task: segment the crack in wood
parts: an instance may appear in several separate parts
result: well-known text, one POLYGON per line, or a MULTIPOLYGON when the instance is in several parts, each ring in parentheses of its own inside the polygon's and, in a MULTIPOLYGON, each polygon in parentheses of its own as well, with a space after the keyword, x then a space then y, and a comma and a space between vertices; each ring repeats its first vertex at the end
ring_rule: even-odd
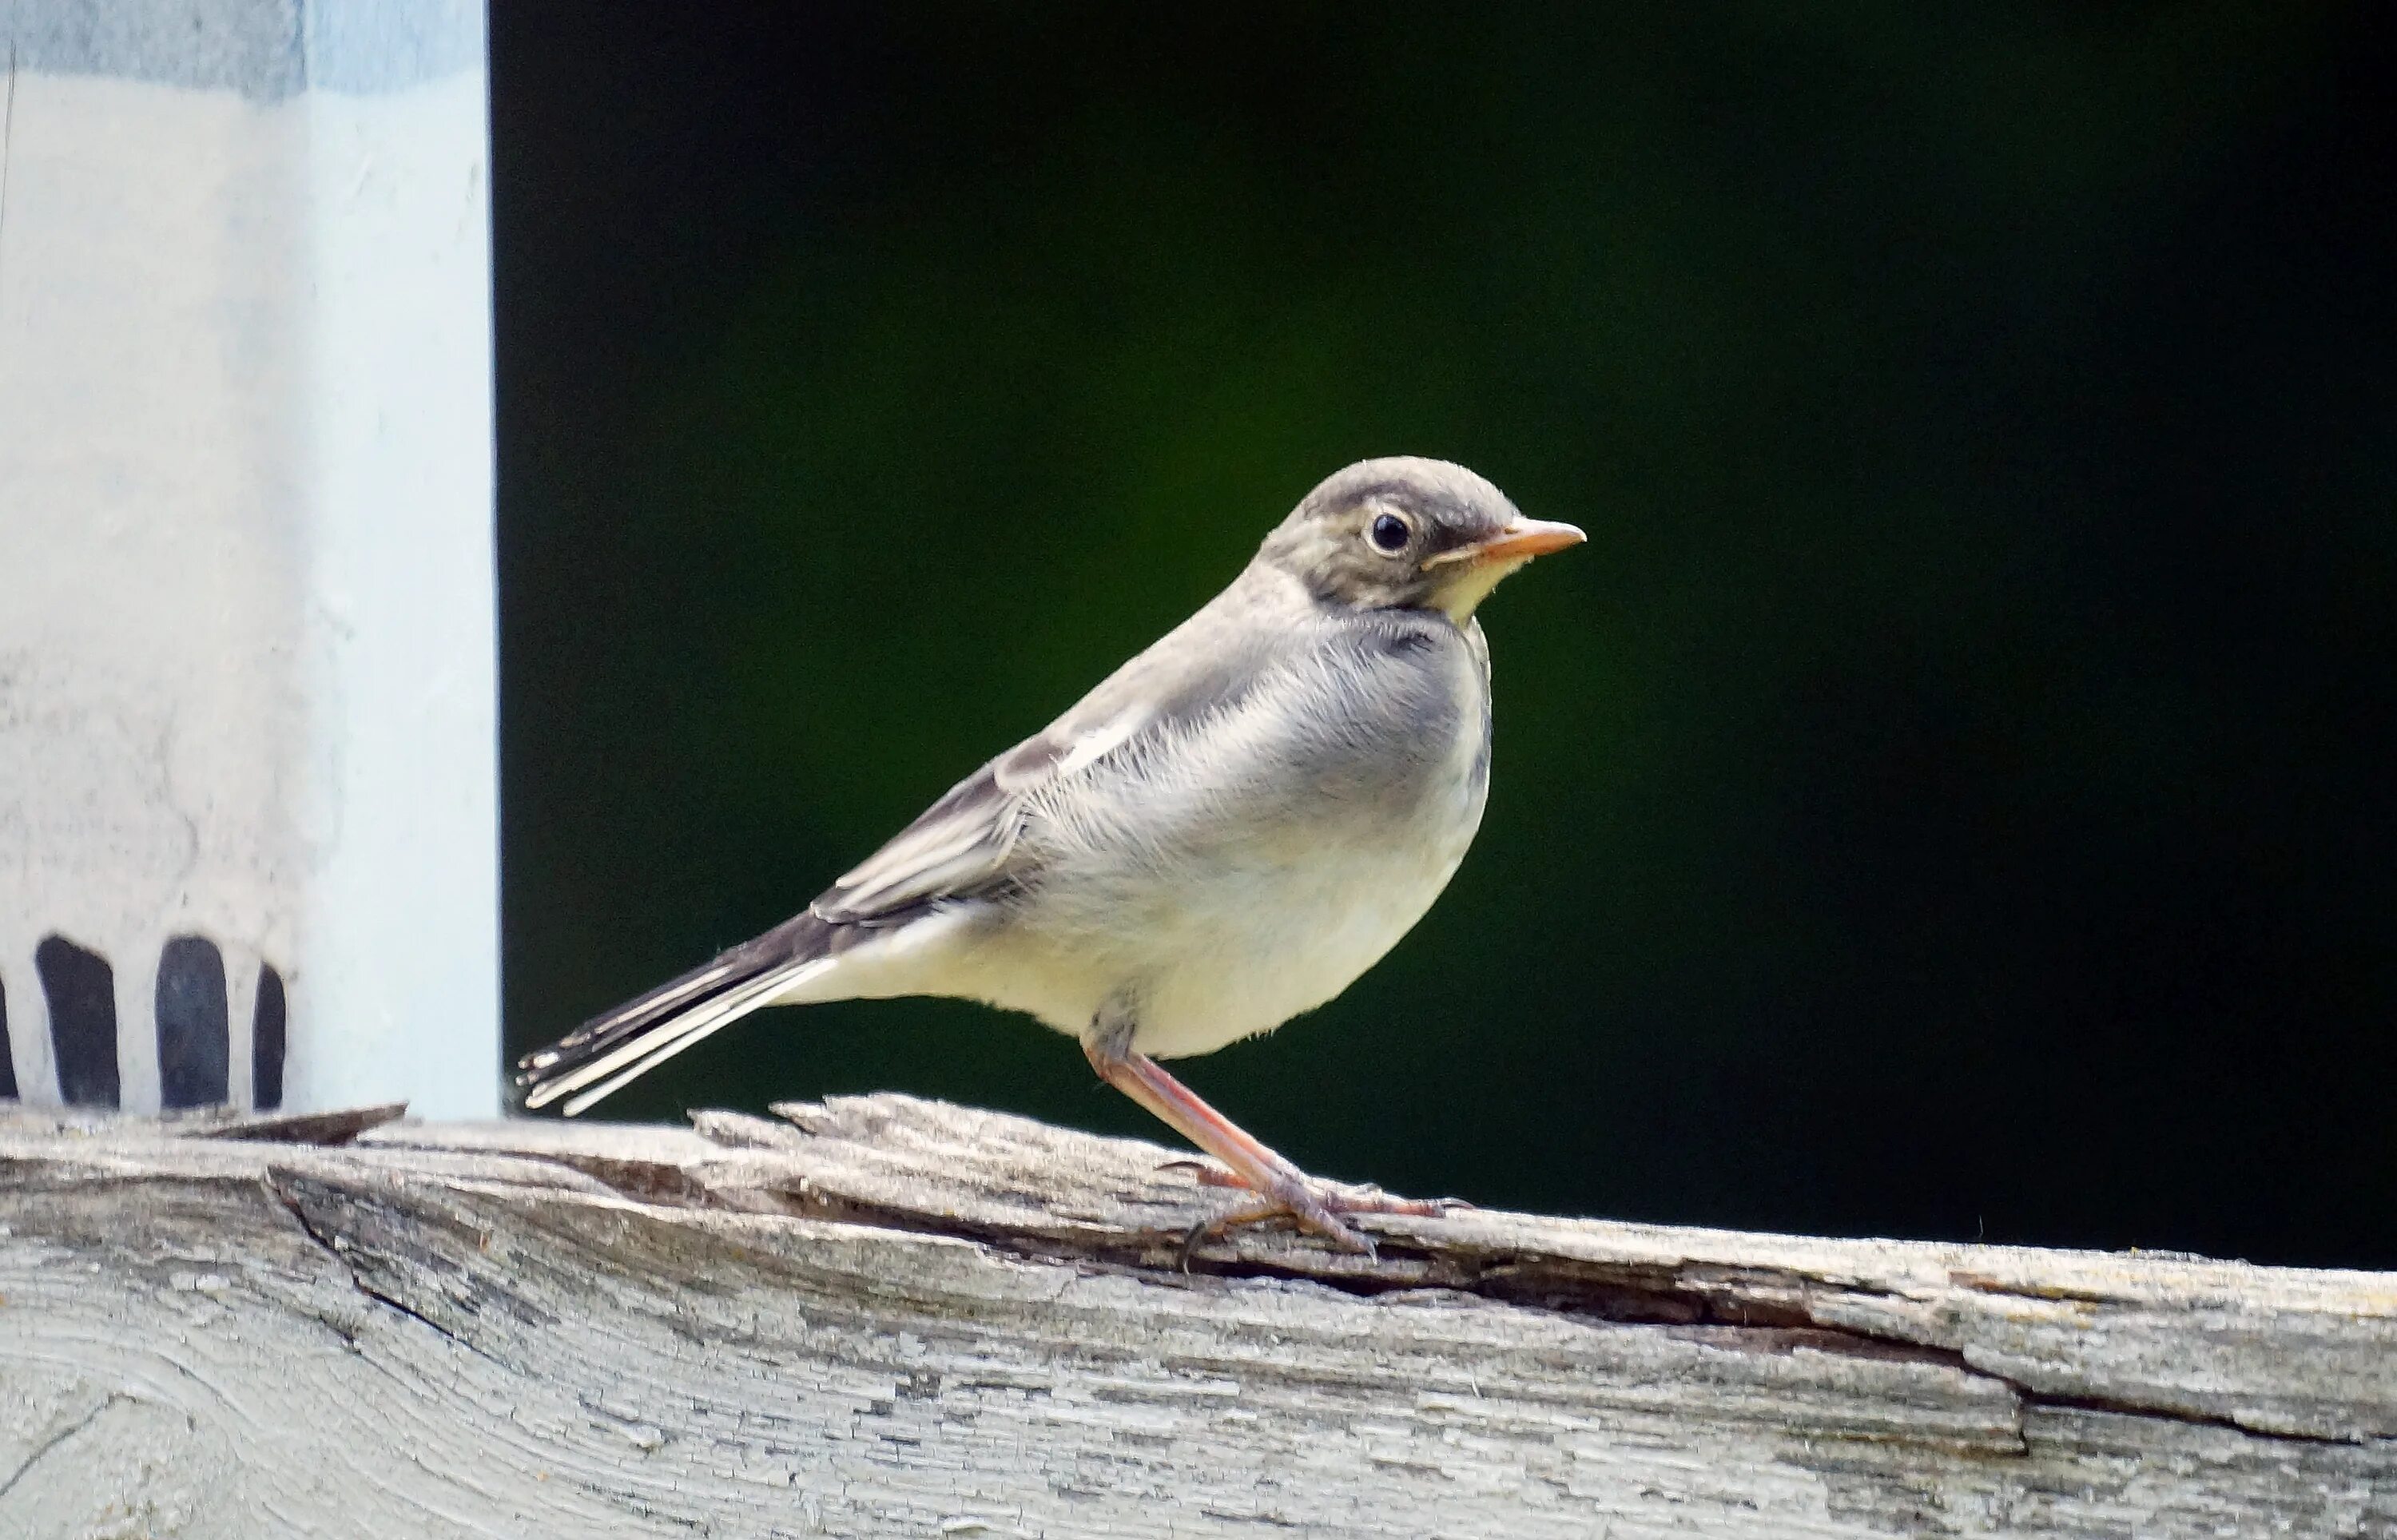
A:
MULTIPOLYGON (((2096 1412, 2230 1431, 2254 1439, 2298 1443, 2359 1444, 2364 1438, 2274 1429, 2239 1418, 2129 1398, 2054 1393, 1975 1361, 1963 1349, 1822 1321, 1801 1303, 1814 1281, 1791 1272, 1716 1273, 1699 1281, 1669 1268, 1603 1267, 1536 1254, 1491 1254, 1384 1235, 1377 1257, 1362 1261, 1300 1238, 1267 1258, 1243 1256, 1236 1237, 1180 1256, 1186 1224, 1086 1232, 1066 1240, 900 1204, 873 1202, 802 1178, 779 1187, 743 1189, 745 1200, 770 1192, 788 1215, 969 1241, 1027 1261, 1107 1269, 1162 1282, 1185 1260, 1192 1276, 1314 1284, 1364 1300, 1433 1292, 1611 1325, 1662 1327, 1732 1351, 1784 1354, 1801 1350, 1935 1366, 2005 1388, 2024 1409, 2096 1412), (1761 1292, 1787 1294, 1790 1302, 1756 1297, 1761 1292)), ((549 1157, 643 1204, 752 1211, 679 1165, 561 1152, 549 1157)), ((783 1129, 735 1114, 694 1114, 702 1134, 727 1148, 792 1152, 783 1129)), ((1966 1269, 1954 1269, 1950 1280, 1981 1294, 2101 1305, 2116 1302, 2111 1294, 2049 1283, 2027 1288, 1966 1269)), ((1849 1280, 1841 1288, 1850 1294, 1886 1294, 1849 1280)), ((810 1109, 795 1104, 776 1110, 796 1122, 810 1109)), ((1160 1160, 1159 1170, 1186 1169, 1187 1160, 1160 1160)), ((2205 1263, 2205 1258, 2176 1255, 2158 1260, 2205 1263)))
MULTIPOLYGON (((1640 1273, 1583 1268, 1540 1256, 1510 1260, 1408 1246, 1384 1239, 1376 1263, 1416 1262, 1429 1274, 1386 1280, 1358 1272, 1198 1255, 1187 1270, 1195 1276, 1307 1282, 1369 1300, 1406 1293, 1441 1293, 1610 1324, 1679 1329, 1694 1340, 1742 1352, 1782 1353, 1803 1350, 1940 1366, 2007 1388, 2025 1409, 2087 1411, 2224 1429, 2259 1440, 2350 1445, 2362 1440, 2258 1427, 2234 1418, 2117 1398, 2052 1394, 1975 1363, 1962 1350, 1823 1324, 1798 1308, 1732 1298, 1663 1272, 1640 1273)), ((792 1212, 831 1221, 963 1240, 1031 1261, 1110 1268, 1159 1276, 1155 1249, 1179 1231, 1121 1232, 1118 1244, 1071 1248, 1037 1242, 1003 1228, 956 1222, 907 1209, 863 1202, 818 1189, 789 1192, 792 1212)), ((669 1206, 724 1207, 711 1189, 676 1169, 645 1162, 558 1158, 637 1201, 669 1206)), ((1982 1293, 2104 1303, 2106 1295, 2052 1288, 2025 1292, 1978 1275, 1960 1274, 1957 1281, 1982 1293)), ((1798 1286, 1803 1281, 1786 1276, 1772 1280, 1777 1286, 1798 1286)))
MULTIPOLYGON (((392 1248, 408 1243, 401 1239, 404 1228, 369 1191, 337 1186, 285 1168, 271 1167, 264 1177, 267 1190, 292 1217, 301 1233, 338 1265, 363 1296, 426 1326, 455 1346, 494 1363, 500 1362, 471 1338, 416 1307, 389 1286, 377 1283, 376 1275, 397 1265, 392 1248), (364 1227, 340 1225, 340 1218, 373 1215, 381 1208, 383 1220, 368 1235, 364 1227)), ((422 1247, 408 1246, 420 1268, 456 1274, 443 1258, 422 1247)), ((480 1307, 469 1301, 464 1306, 470 1315, 480 1307)))
POLYGON ((129 1399, 121 1392, 114 1392, 105 1397, 73 1423, 50 1436, 32 1452, 5 1480, 0 1480, 0 1498, 4 1498, 20 1485, 21 1480, 53 1453, 87 1428, 114 1406, 129 1399))

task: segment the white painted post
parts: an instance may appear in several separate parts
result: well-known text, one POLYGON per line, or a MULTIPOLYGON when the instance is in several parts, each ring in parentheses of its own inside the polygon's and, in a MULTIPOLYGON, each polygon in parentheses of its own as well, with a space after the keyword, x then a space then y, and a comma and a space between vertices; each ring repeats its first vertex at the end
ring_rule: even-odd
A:
POLYGON ((489 1115, 498 1108, 496 804, 486 70, 482 7, 470 0, 0 0, 0 1095, 143 1109, 214 1103, 308 1109, 403 1098, 441 1116, 489 1115))

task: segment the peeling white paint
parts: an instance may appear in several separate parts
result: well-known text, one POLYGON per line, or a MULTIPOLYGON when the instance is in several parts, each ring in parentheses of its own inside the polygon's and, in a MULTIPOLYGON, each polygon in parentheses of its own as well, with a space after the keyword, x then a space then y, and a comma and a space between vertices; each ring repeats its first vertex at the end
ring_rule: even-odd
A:
MULTIPOLYGON (((497 1097, 497 919, 486 80, 478 56, 444 73, 358 92, 248 82, 194 84, 143 74, 140 51, 49 67, 66 5, 22 0, 0 17, 24 44, 8 94, 0 249, 0 974, 20 1089, 37 1101, 58 1093, 33 949, 53 933, 103 954, 114 968, 124 1105, 154 1108, 160 1084, 152 1006, 159 951, 171 936, 202 934, 225 953, 234 1101, 249 1099, 249 1024, 260 961, 282 972, 290 1001, 287 1106, 399 1099, 455 1116, 490 1113, 497 1097)), ((237 26, 315 25, 315 7, 150 0, 131 8, 163 25, 222 9, 237 26)))

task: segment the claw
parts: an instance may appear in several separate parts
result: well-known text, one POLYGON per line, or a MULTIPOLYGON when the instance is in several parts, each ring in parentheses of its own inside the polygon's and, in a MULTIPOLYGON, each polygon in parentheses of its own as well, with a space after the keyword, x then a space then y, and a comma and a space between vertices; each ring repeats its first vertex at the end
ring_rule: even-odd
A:
POLYGON ((1236 1175, 1212 1162, 1196 1158, 1180 1158, 1159 1162, 1158 1171, 1186 1170, 1200 1186, 1246 1189, 1248 1185, 1236 1175))

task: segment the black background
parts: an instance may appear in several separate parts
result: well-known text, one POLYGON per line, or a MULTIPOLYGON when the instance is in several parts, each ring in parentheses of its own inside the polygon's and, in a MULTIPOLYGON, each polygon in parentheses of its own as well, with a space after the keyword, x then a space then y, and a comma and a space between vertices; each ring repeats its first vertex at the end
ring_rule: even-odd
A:
MULTIPOLYGON (((1383 965, 1316 1016, 1182 1069, 1225 1110, 1312 1170, 1492 1204, 1758 1228, 2193 1250, 2276 1261, 2397 1267, 2397 1143, 2390 1112, 2397 915, 2389 692, 2397 646, 2397 253, 2389 7, 2317 5, 1393 7, 575 6, 500 0, 492 14, 509 1044, 517 1051, 785 916, 973 765, 1028 732, 1217 589, 1314 480, 1369 453, 1455 458, 1593 540, 1516 578, 1485 607, 1498 684, 1496 782, 1487 823, 1451 894, 1383 965)), ((618 1117, 891 1087, 1164 1137, 1043 1028, 953 1002, 892 1002, 770 1012, 611 1101, 618 1117)))

